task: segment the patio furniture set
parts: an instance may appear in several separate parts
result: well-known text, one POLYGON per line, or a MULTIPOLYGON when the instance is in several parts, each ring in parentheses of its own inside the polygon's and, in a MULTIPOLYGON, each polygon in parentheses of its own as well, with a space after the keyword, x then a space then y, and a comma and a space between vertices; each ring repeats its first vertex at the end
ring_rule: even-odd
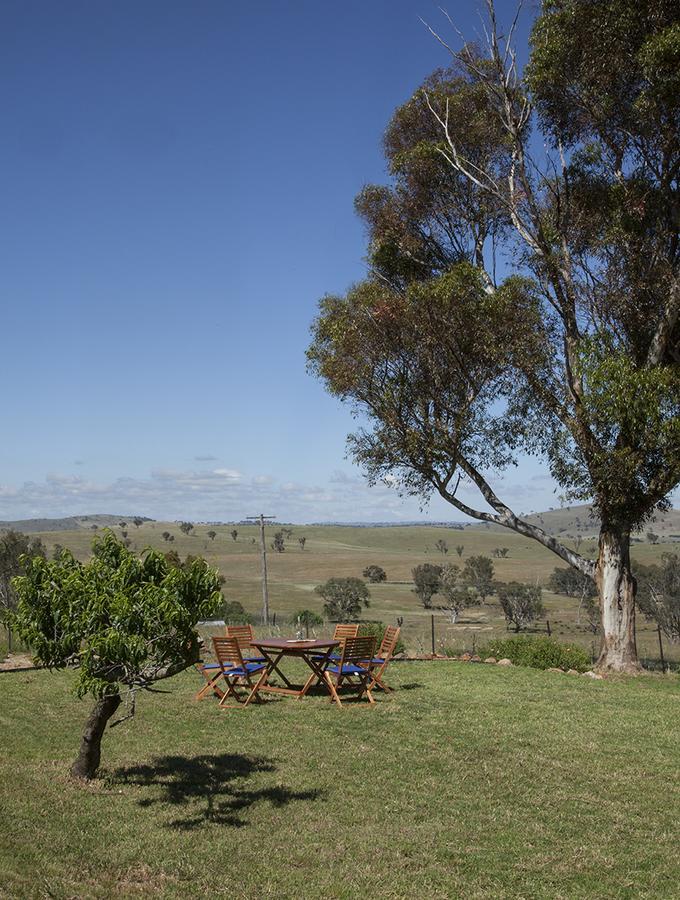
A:
POLYGON ((359 637, 357 625, 338 624, 332 639, 306 639, 256 638, 251 625, 226 626, 224 635, 211 638, 216 662, 199 662, 196 667, 207 683, 195 695, 199 700, 212 693, 218 697, 220 708, 245 708, 254 700, 261 702, 265 692, 289 695, 301 700, 313 687, 322 686, 333 701, 340 707, 346 694, 354 695, 358 701, 365 695, 371 704, 375 703, 372 691, 379 689, 389 693, 393 690, 384 680, 385 671, 395 651, 401 628, 388 625, 377 652, 375 637, 359 637), (294 685, 282 669, 282 661, 289 657, 302 660, 311 671, 303 685, 294 685))

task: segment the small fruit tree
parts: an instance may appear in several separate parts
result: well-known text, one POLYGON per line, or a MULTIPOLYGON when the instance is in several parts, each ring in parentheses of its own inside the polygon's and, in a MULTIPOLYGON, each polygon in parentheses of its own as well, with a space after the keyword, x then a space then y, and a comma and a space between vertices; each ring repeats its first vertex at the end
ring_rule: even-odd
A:
POLYGON ((78 668, 75 692, 79 698, 89 694, 96 700, 83 732, 79 753, 70 771, 77 778, 91 779, 99 768, 103 731, 126 695, 133 701, 137 691, 184 670, 199 659, 200 640, 195 628, 198 621, 215 614, 222 605, 218 572, 199 557, 183 568, 175 567, 159 551, 147 550, 138 558, 109 529, 93 541, 93 558, 86 563, 78 562, 68 550, 62 550, 55 560, 38 557, 25 560, 26 573, 13 581, 18 600, 16 610, 9 614, 10 625, 33 650, 36 660, 51 669, 78 668))

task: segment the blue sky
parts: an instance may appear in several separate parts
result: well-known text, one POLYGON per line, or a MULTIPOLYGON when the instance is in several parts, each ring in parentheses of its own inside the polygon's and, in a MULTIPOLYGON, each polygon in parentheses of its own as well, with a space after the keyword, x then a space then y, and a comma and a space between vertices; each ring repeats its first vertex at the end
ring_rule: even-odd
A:
MULTIPOLYGON (((231 520, 265 511, 291 521, 462 518, 440 501, 421 514, 417 501, 402 501, 387 486, 369 490, 345 455, 345 436, 353 425, 348 413, 305 372, 304 354, 318 299, 325 292, 341 291, 364 274, 365 239, 351 203, 364 183, 386 179, 379 141, 392 112, 446 56, 417 17, 447 27, 432 0, 256 1, 39 2, 7 0, 0 8, 0 105, 4 128, 0 147, 3 343, 2 366, 5 439, 0 447, 0 518, 103 512, 201 520, 231 520)), ((526 462, 503 479, 504 494, 520 511, 557 505, 552 483, 534 463, 526 462)), ((450 10, 464 33, 479 31, 478 4, 463 0, 450 10)), ((500 16, 510 17, 510 4, 499 3, 500 16)))

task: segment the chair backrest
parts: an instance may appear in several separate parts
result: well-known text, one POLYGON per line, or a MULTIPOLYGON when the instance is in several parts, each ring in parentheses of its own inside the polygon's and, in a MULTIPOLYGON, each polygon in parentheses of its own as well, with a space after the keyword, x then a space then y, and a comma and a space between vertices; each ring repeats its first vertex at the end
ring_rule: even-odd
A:
POLYGON ((341 664, 363 661, 372 659, 374 655, 376 641, 375 637, 349 637, 345 639, 342 651, 341 664))
POLYGON ((400 627, 394 626, 387 626, 384 633, 377 655, 379 657, 385 659, 389 658, 394 653, 400 634, 400 627))
POLYGON ((243 667, 244 663, 237 637, 214 637, 212 638, 215 657, 221 665, 223 669, 233 666, 243 667))
POLYGON ((250 644, 254 637, 252 625, 250 624, 246 624, 244 625, 228 625, 225 630, 227 637, 235 638, 238 642, 239 646, 241 650, 249 648, 250 644))
POLYGON ((336 624, 333 637, 334 640, 344 640, 347 638, 355 638, 358 636, 359 624, 336 624))

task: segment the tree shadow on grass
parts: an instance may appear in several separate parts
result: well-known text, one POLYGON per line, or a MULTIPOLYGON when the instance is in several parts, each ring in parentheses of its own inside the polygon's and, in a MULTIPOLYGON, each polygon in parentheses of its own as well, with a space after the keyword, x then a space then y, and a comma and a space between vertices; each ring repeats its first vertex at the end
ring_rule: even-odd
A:
POLYGON ((277 808, 294 801, 309 801, 322 799, 323 794, 320 790, 294 791, 279 784, 250 791, 241 785, 254 774, 275 772, 276 768, 271 761, 264 758, 230 754, 187 756, 165 756, 156 758, 152 764, 119 768, 110 777, 114 783, 160 789, 160 795, 146 796, 137 802, 143 807, 166 805, 186 808, 186 814, 168 823, 169 827, 190 831, 207 823, 241 828, 248 823, 238 814, 258 802, 267 801, 277 808))

